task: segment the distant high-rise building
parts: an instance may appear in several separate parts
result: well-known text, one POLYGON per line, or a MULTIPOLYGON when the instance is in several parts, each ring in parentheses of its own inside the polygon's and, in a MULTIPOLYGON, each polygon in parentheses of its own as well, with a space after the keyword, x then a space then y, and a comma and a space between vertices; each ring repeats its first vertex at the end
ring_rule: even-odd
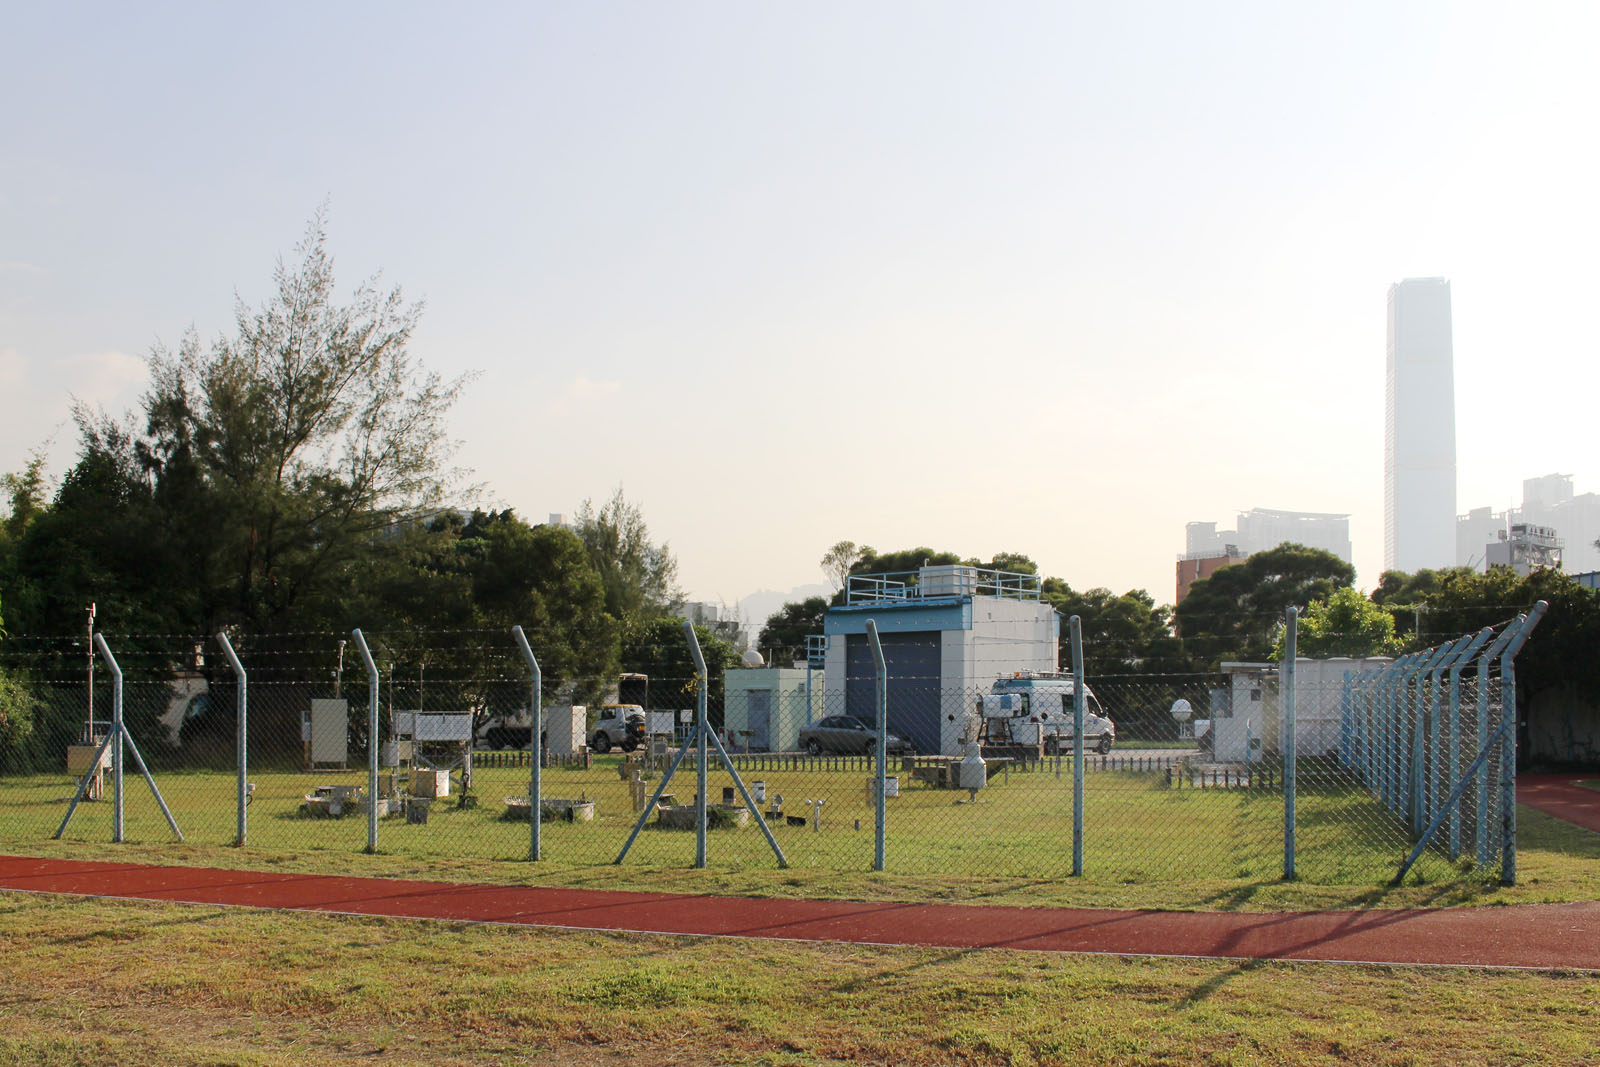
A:
POLYGON ((1456 471, 1451 306, 1449 281, 1442 278, 1405 279, 1388 290, 1385 433, 1385 537, 1384 570, 1411 571, 1452 566, 1456 558, 1456 471))

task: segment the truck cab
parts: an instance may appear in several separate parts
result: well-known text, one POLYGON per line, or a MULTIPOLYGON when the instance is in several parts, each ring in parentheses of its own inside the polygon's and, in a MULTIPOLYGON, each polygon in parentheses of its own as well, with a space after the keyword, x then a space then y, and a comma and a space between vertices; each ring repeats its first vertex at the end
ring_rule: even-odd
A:
MULTIPOLYGON (((979 696, 980 740, 990 743, 1039 746, 1047 756, 1074 749, 1074 704, 1076 681, 1071 673, 1027 671, 1001 677, 994 682, 990 693, 979 696)), ((1084 744, 1102 754, 1109 753, 1115 740, 1115 725, 1107 715, 1090 687, 1085 683, 1084 744)))

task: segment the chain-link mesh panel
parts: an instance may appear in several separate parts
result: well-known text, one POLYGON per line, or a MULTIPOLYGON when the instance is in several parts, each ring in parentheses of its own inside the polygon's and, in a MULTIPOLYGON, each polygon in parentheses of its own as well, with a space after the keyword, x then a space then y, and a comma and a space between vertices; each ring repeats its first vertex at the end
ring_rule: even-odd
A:
MULTIPOLYGON (((239 641, 248 681, 248 845, 267 852, 348 854, 367 847, 369 811, 378 807, 378 851, 423 859, 527 860, 531 842, 531 682, 508 636, 479 634, 451 649, 413 642, 404 664, 380 672, 374 736, 367 673, 326 634, 294 645, 239 641), (368 774, 372 753, 380 764, 375 797, 368 774)), ((1503 840, 1503 692, 1497 664, 1473 660, 1453 672, 1410 657, 1392 664, 1329 661, 1296 669, 1295 827, 1297 877, 1326 885, 1383 883, 1433 821, 1441 825, 1415 870, 1428 880, 1499 861, 1503 840)), ((1245 665, 1226 674, 1091 678, 1082 743, 1083 876, 1088 882, 1262 882, 1282 876, 1285 861, 1286 703, 1278 667, 1245 665)), ((1073 873, 1077 749, 1070 676, 952 687, 938 674, 913 672, 914 649, 888 689, 885 869, 892 874, 1057 880, 1073 873)), ((715 678, 707 712, 731 767, 709 747, 707 860, 713 867, 775 867, 776 858, 756 822, 762 818, 794 868, 863 871, 875 862, 877 698, 870 674, 829 681, 819 669, 755 688, 715 678)), ((575 866, 612 864, 637 826, 628 864, 681 867, 695 862, 694 678, 652 677, 645 722, 596 744, 607 692, 580 701, 575 682, 546 684, 540 837, 545 860, 575 866)), ((189 843, 233 844, 238 830, 238 684, 229 671, 163 667, 192 653, 191 639, 129 654, 122 715, 168 807, 189 843)), ((64 670, 31 678, 36 725, 27 749, 0 758, 0 843, 44 842, 56 832, 79 783, 67 766, 88 759, 112 718, 112 686, 102 672, 93 686, 64 670)), ((129 749, 124 755, 125 840, 159 845, 174 838, 129 749)), ((100 789, 78 806, 64 837, 86 846, 111 840, 112 781, 104 771, 100 789)))

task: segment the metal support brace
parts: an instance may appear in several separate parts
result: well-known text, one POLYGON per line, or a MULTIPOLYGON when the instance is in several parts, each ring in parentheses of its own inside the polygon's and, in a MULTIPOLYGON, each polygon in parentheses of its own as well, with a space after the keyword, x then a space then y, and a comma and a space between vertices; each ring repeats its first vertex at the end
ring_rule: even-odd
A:
POLYGON ((114 800, 113 815, 113 843, 122 843, 124 837, 123 744, 132 754, 136 764, 174 835, 181 843, 184 837, 125 725, 123 714, 123 678, 121 670, 102 634, 96 632, 93 645, 99 650, 113 677, 113 710, 111 730, 97 750, 89 770, 80 781, 78 789, 54 837, 58 839, 63 835, 79 803, 85 795, 94 772, 108 747, 112 751, 114 800))
POLYGON ((699 793, 697 800, 697 869, 705 866, 707 739, 713 745, 723 765, 733 778, 736 786, 774 853, 781 869, 788 866, 785 855, 721 742, 708 727, 706 710, 708 671, 692 622, 685 620, 684 627, 691 654, 696 666, 700 683, 697 723, 694 736, 682 745, 635 824, 633 829, 614 863, 622 863, 688 751, 691 741, 696 745, 700 764, 698 769, 699 793))

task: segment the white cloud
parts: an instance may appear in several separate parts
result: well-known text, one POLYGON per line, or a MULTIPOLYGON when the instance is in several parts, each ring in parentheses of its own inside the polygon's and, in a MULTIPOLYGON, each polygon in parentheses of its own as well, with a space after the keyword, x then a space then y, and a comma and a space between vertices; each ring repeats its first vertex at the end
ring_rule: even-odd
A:
POLYGON ((75 397, 88 403, 111 407, 120 407, 130 405, 148 380, 147 366, 143 358, 115 350, 73 356, 63 360, 61 370, 65 373, 68 391, 75 397))
POLYGON ((552 414, 571 414, 580 413, 592 407, 595 402, 620 393, 622 389, 622 382, 614 380, 593 380, 580 374, 566 388, 552 398, 547 405, 547 410, 552 414))
POLYGON ((0 386, 8 390, 13 390, 21 386, 27 378, 27 363, 15 348, 0 350, 0 386))

